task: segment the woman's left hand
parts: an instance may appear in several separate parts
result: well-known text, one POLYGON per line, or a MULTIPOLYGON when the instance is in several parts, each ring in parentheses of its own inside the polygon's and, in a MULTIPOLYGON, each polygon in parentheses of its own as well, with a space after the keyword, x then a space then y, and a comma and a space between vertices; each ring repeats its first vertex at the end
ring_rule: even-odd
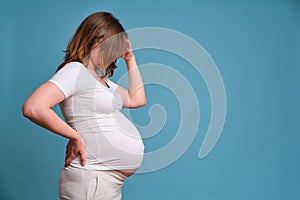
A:
POLYGON ((127 48, 126 54, 125 52, 121 57, 127 62, 129 62, 134 59, 135 59, 131 46, 131 42, 127 39, 126 38, 127 48))

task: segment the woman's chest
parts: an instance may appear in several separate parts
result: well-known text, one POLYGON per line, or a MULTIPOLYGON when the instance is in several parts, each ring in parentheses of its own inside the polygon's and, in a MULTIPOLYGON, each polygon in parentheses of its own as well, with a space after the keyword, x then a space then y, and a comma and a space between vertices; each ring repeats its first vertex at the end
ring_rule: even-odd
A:
POLYGON ((87 88, 65 100, 61 107, 63 111, 67 114, 68 113, 73 116, 77 116, 86 115, 84 116, 99 114, 111 113, 121 109, 123 104, 121 96, 117 92, 111 88, 105 88, 100 85, 100 86, 87 88))
POLYGON ((94 93, 94 99, 93 101, 94 105, 94 109, 96 113, 108 113, 113 112, 117 110, 120 110, 122 107, 123 102, 121 97, 117 92, 110 88, 99 88, 101 89, 97 89, 94 93))

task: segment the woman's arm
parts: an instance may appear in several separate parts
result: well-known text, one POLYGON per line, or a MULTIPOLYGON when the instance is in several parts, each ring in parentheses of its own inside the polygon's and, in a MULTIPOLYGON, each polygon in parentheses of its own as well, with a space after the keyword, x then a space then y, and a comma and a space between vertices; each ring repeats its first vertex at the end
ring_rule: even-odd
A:
POLYGON ((129 40, 128 41, 128 50, 124 55, 120 56, 125 60, 127 68, 128 74, 129 84, 128 89, 127 89, 120 87, 117 88, 118 93, 122 96, 123 102, 123 107, 130 108, 137 108, 145 105, 146 103, 146 99, 143 81, 138 68, 135 57, 133 54, 129 40))
POLYGON ((22 107, 23 115, 30 120, 38 125, 66 138, 70 139, 74 143, 76 144, 76 151, 72 153, 79 153, 81 156, 82 164, 85 165, 85 148, 84 143, 79 134, 55 113, 51 108, 65 99, 63 92, 53 83, 49 81, 43 84, 33 92, 31 96, 26 100, 22 107))

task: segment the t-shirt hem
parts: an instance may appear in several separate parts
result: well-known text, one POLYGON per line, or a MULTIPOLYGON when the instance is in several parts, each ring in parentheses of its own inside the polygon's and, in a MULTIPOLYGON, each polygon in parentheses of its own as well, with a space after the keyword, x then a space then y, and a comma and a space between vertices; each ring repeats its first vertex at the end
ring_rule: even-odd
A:
POLYGON ((70 165, 73 167, 84 169, 93 170, 126 170, 137 169, 141 166, 139 165, 133 166, 119 167, 121 166, 115 167, 117 166, 112 167, 100 165, 88 165, 88 164, 84 166, 80 165, 82 164, 77 164, 71 163, 70 165))

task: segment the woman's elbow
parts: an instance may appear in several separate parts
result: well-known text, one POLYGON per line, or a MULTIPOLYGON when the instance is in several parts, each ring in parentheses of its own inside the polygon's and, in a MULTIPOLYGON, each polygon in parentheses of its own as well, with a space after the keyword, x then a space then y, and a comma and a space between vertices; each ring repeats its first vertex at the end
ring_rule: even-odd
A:
POLYGON ((24 117, 29 118, 31 114, 31 109, 29 105, 27 105, 29 104, 25 102, 22 106, 22 112, 24 117))
POLYGON ((27 102, 25 102, 22 107, 22 112, 24 117, 31 119, 35 117, 36 116, 39 109, 38 107, 27 102))
POLYGON ((140 106, 140 107, 145 106, 147 102, 145 98, 141 103, 140 106))
POLYGON ((146 99, 142 99, 144 100, 140 100, 140 101, 136 103, 135 107, 137 108, 145 106, 147 102, 146 103, 146 99))

